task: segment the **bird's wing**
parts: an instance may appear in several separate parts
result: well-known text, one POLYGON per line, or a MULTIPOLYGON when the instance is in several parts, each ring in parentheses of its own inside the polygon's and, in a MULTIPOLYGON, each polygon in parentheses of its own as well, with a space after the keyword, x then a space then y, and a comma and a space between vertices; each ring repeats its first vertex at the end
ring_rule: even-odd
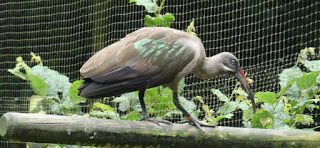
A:
MULTIPOLYGON (((124 83, 129 86, 131 82, 138 88, 138 84, 146 88, 152 87, 167 83, 173 80, 178 73, 189 63, 194 59, 195 51, 190 47, 184 44, 180 40, 189 40, 195 38, 185 32, 167 28, 162 28, 152 27, 150 28, 144 28, 131 33, 121 40, 103 49, 89 59, 80 70, 80 72, 84 79, 89 79, 96 83, 107 85, 124 83)), ((121 87, 125 87, 122 84, 121 87)))

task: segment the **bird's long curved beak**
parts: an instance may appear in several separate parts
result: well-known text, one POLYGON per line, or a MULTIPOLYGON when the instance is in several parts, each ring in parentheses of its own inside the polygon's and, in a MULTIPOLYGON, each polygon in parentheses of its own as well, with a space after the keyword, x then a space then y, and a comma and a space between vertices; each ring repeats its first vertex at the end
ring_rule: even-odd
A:
POLYGON ((239 67, 239 71, 234 74, 234 75, 241 83, 245 88, 245 89, 249 96, 250 101, 251 100, 253 108, 254 114, 255 112, 255 107, 254 94, 250 87, 250 85, 246 78, 242 69, 240 68, 239 67))

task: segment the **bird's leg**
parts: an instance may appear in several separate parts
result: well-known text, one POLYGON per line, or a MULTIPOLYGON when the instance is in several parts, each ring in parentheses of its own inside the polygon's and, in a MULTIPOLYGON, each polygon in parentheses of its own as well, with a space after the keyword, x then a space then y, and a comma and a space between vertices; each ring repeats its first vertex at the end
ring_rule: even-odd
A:
POLYGON ((184 116, 188 118, 188 120, 189 124, 195 126, 203 132, 206 133, 200 126, 211 127, 215 127, 214 125, 204 124, 194 119, 181 105, 178 98, 177 91, 173 91, 173 101, 176 107, 181 111, 182 111, 184 116))
POLYGON ((161 125, 158 123, 163 123, 171 125, 171 123, 167 121, 156 120, 152 118, 150 118, 147 110, 145 104, 144 99, 145 89, 141 90, 139 92, 139 100, 141 105, 143 117, 140 120, 140 121, 143 120, 149 121, 155 123, 159 126, 161 125))

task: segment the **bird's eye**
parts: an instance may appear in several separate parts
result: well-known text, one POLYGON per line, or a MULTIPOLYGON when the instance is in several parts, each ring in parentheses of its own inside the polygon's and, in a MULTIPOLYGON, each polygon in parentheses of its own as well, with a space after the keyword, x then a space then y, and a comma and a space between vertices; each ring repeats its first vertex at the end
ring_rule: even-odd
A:
POLYGON ((232 61, 231 59, 231 64, 234 65, 235 65, 236 61, 233 59, 232 61))

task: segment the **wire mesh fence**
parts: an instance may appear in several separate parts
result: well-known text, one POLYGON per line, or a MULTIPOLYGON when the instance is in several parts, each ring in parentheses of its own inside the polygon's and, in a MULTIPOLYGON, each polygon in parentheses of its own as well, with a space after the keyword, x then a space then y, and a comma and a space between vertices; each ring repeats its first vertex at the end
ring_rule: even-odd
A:
MULTIPOLYGON (((44 65, 68 77, 70 82, 80 79, 79 69, 89 57, 104 47, 117 41, 133 31, 143 27, 144 18, 147 13, 142 6, 130 4, 125 0, 121 1, 117 0, 59 0, 17 1, 5 0, 0 2, 0 115, 9 112, 21 112, 28 113, 30 108, 30 97, 35 94, 28 83, 11 74, 7 70, 15 67, 16 57, 21 56, 29 66, 35 66, 34 62, 29 61, 31 51, 41 56, 44 65)), ((279 1, 268 0, 264 1, 256 0, 250 1, 240 0, 236 1, 230 0, 167 0, 162 12, 169 12, 175 15, 175 21, 171 27, 181 30, 185 30, 192 20, 195 20, 196 33, 204 45, 208 57, 224 51, 233 52, 240 60, 241 65, 249 78, 254 80, 252 86, 255 91, 279 91, 278 75, 286 68, 293 66, 301 49, 308 47, 320 47, 320 0, 301 0, 279 1)), ((196 96, 202 96, 205 102, 211 109, 216 110, 223 104, 210 90, 217 87, 222 92, 230 96, 236 84, 235 79, 227 75, 219 76, 209 80, 201 80, 190 74, 185 79, 186 86, 182 95, 189 100, 196 96)), ((230 119, 225 119, 219 122, 219 125, 226 126, 242 127, 242 110, 234 112, 235 116, 230 119)), ((111 99, 94 99, 80 104, 80 111, 87 114, 95 101, 107 104, 114 104, 111 99)), ((318 126, 320 122, 318 109, 310 113, 314 118, 314 123, 310 127, 318 126)), ((5 147, 17 147, 22 144, 14 144, 1 141, 1 145, 5 147)), ((155 117, 168 111, 164 110, 154 110, 155 117)), ((177 116, 169 119, 174 122, 180 121, 181 117, 177 116)), ((173 105, 173 101, 169 101, 165 104, 173 105)), ((203 113, 200 113, 199 118, 203 118, 203 113)), ((119 110, 120 114, 126 113, 119 110)), ((116 110, 120 109, 115 105, 116 110)))

